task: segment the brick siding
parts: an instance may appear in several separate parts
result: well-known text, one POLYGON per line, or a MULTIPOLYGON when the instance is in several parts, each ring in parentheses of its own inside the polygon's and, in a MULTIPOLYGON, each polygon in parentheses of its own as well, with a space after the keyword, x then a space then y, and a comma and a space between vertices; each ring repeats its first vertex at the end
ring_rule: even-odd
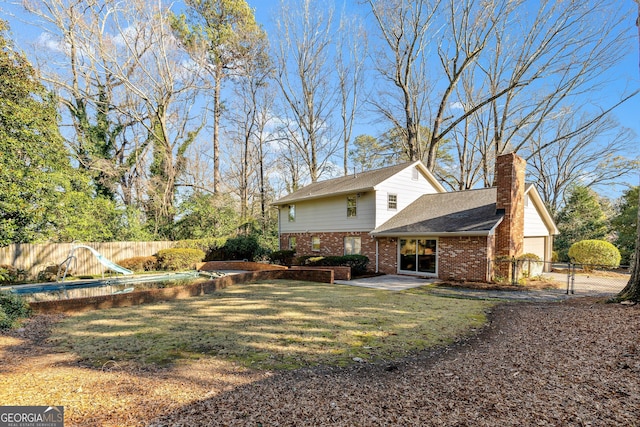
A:
POLYGON ((438 277, 444 280, 475 281, 485 281, 489 279, 489 252, 491 252, 489 239, 485 236, 476 236, 472 237, 441 237, 438 241, 438 277))

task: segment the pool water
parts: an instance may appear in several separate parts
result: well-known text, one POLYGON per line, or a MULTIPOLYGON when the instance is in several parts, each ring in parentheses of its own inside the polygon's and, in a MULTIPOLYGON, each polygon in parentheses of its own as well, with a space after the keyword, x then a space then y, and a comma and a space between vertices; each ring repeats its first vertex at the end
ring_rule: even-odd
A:
POLYGON ((20 295, 28 302, 63 300, 126 293, 141 290, 162 288, 187 285, 201 279, 197 271, 165 274, 157 275, 144 275, 122 278, 92 280, 72 281, 57 283, 46 283, 19 285, 7 287, 1 287, 0 291, 6 291, 20 295))

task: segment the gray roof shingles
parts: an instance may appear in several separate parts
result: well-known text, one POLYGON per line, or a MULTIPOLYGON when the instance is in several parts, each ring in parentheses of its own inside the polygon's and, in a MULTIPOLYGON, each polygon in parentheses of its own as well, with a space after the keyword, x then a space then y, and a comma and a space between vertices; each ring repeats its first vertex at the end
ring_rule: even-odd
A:
POLYGON ((490 233, 502 220, 504 214, 496 212, 496 188, 469 190, 456 192, 429 194, 422 196, 385 223, 374 230, 371 234, 389 235, 409 233, 435 235, 439 234, 454 233, 485 235, 490 233))
POLYGON ((309 200, 335 194, 346 194, 371 190, 377 185, 399 172, 415 163, 416 162, 408 162, 397 165, 369 171, 354 174, 318 182, 312 183, 274 202, 273 205, 280 205, 305 200, 309 200))

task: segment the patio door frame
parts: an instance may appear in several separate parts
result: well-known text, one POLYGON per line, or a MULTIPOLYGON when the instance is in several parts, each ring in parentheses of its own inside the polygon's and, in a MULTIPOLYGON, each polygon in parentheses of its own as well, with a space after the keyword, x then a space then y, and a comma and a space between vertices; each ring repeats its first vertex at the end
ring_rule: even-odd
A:
MULTIPOLYGON (((412 236, 410 237, 399 237, 397 241, 397 257, 398 273, 420 275, 424 276, 437 277, 438 275, 438 263, 439 241, 437 237, 424 237, 412 236), (434 254, 421 254, 424 256, 428 256, 433 255, 434 271, 419 271, 421 263, 419 257, 421 256, 418 252, 418 243, 420 240, 425 241, 430 241, 434 242, 434 254), (414 253, 415 259, 413 263, 414 269, 403 269, 403 260, 402 258, 403 242, 414 241, 414 253)), ((431 249, 427 246, 425 246, 425 250, 431 249)))

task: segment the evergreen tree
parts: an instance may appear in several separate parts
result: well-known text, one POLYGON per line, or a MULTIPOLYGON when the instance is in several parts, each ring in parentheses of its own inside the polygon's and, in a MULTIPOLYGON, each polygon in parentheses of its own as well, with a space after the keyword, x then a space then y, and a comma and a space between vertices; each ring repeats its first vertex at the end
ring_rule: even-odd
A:
POLYGON ((60 241, 83 240, 113 240, 118 222, 115 206, 111 200, 93 197, 87 177, 71 166, 69 153, 59 132, 56 100, 39 81, 36 72, 24 55, 16 51, 11 41, 7 36, 8 24, 0 19, 0 183, 0 247, 10 244, 50 240, 60 241))
POLYGON ((57 115, 55 102, 38 80, 35 71, 24 55, 16 51, 11 40, 7 37, 8 27, 6 22, 0 20, 0 183, 0 245, 38 240, 53 234, 57 213, 55 207, 58 194, 68 181, 66 174, 71 166, 57 125, 57 115))
POLYGON ((625 192, 622 197, 618 210, 618 214, 612 219, 612 227, 616 234, 615 245, 620 250, 622 257, 622 265, 629 265, 632 257, 636 248, 637 225, 638 203, 640 187, 634 187, 625 192))
POLYGON ((556 238, 554 244, 554 248, 558 253, 560 260, 568 261, 568 250, 572 244, 582 240, 605 240, 609 233, 609 227, 608 220, 604 212, 603 207, 596 193, 588 188, 581 186, 575 186, 570 191, 570 195, 565 206, 559 212, 557 216, 556 221, 560 233, 556 238))

